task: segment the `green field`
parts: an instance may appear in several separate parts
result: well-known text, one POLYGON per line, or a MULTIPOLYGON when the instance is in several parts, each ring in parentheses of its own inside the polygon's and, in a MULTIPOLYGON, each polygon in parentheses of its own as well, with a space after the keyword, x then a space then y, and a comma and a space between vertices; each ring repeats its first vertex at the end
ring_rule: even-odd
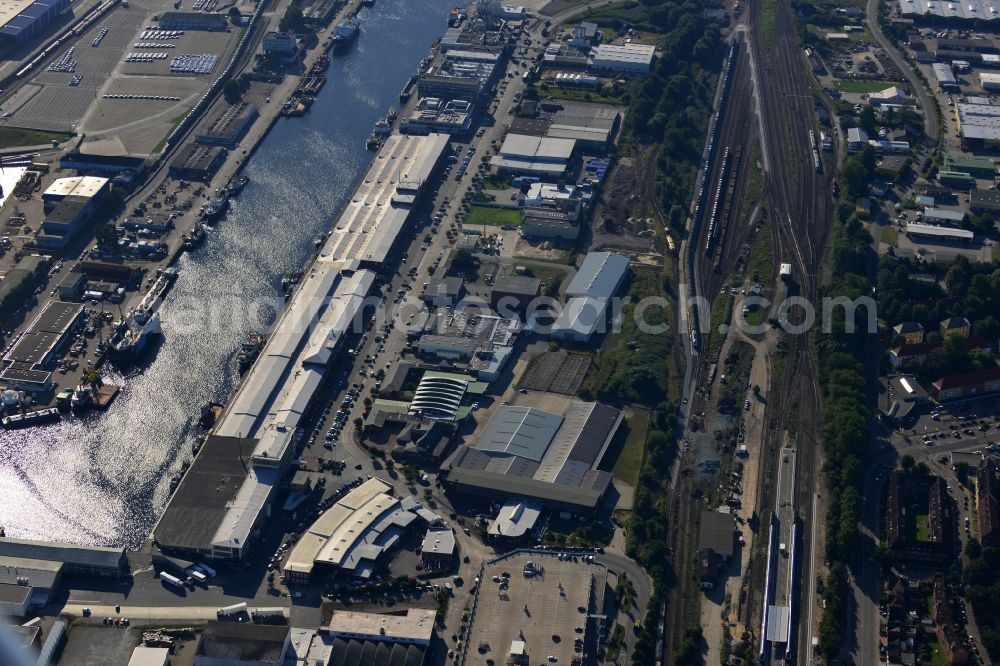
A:
POLYGON ((883 227, 880 235, 881 242, 888 244, 895 244, 897 237, 897 231, 895 227, 887 226, 883 227))
POLYGON ((520 226, 521 220, 520 211, 516 209, 506 208, 497 208, 474 205, 470 207, 467 217, 463 222, 464 226, 510 226, 515 227, 520 226))
POLYGON ((759 240, 756 246, 750 265, 750 274, 753 279, 763 282, 769 280, 773 270, 772 246, 770 233, 765 230, 764 234, 759 240))
POLYGON ((855 93, 864 93, 877 92, 893 86, 898 86, 903 85, 898 82, 884 81, 858 80, 846 80, 838 79, 834 81, 835 87, 842 92, 855 93))
POLYGON ((605 91, 608 89, 594 90, 568 88, 552 85, 543 85, 538 87, 538 95, 541 97, 608 104, 618 106, 623 106, 624 102, 621 96, 605 91))
POLYGON ((512 183, 508 180, 494 175, 490 175, 483 180, 483 190, 504 190, 512 187, 512 183))
POLYGON ((929 517, 927 513, 915 515, 915 537, 917 541, 930 542, 930 534, 929 517))
POLYGON ((60 132, 43 131, 11 127, 0 127, 0 149, 2 149, 25 146, 33 146, 51 143, 52 140, 64 141, 69 138, 69 134, 60 132))
POLYGON ((644 410, 636 410, 633 415, 628 421, 629 432, 625 442, 619 454, 613 469, 613 475, 633 487, 637 485, 639 472, 641 467, 649 421, 649 413, 644 410))

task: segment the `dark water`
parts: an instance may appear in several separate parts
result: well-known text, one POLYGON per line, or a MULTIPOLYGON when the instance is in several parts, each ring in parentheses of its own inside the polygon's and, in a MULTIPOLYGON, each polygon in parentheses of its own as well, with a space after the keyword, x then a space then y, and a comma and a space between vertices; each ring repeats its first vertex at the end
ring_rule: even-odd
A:
POLYGON ((191 454, 191 445, 197 433, 194 423, 201 405, 210 399, 226 401, 236 382, 235 351, 251 329, 267 321, 269 310, 280 303, 281 273, 304 266, 313 251, 313 239, 328 228, 372 157, 363 145, 375 121, 397 102, 399 90, 446 27, 446 13, 455 4, 448 0, 381 0, 361 13, 362 33, 347 53, 333 57, 326 84, 308 116, 279 121, 247 163, 245 172, 251 179, 223 222, 218 224, 201 250, 178 261, 181 273, 161 309, 163 341, 145 363, 122 379, 123 389, 108 412, 25 431, 0 432, 0 522, 8 536, 136 547, 145 539, 168 499, 170 477, 191 454))

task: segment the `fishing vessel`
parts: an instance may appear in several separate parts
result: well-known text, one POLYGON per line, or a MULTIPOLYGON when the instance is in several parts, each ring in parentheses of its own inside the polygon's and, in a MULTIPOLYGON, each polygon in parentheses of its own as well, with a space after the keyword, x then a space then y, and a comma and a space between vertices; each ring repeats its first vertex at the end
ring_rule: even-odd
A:
POLYGON ((58 408, 46 408, 40 410, 10 415, 0 420, 0 424, 6 429, 22 428, 57 421, 61 418, 58 408))
POLYGON ((204 226, 199 224, 196 224, 190 233, 183 236, 183 246, 185 250, 190 251, 196 248, 204 241, 206 234, 204 226))
POLYGON ((324 74, 328 68, 330 63, 330 57, 324 54, 317 59, 312 66, 309 73, 310 76, 318 76, 324 74))
POLYGON ((178 269, 171 267, 161 271, 149 291, 139 304, 116 326, 107 348, 109 358, 116 362, 131 362, 144 350, 151 337, 160 333, 160 319, 157 311, 166 293, 176 277, 178 269))
POLYGON ((238 365, 240 374, 245 373, 250 367, 259 354, 262 344, 262 337, 256 333, 251 333, 246 341, 242 344, 239 352, 237 356, 238 365))
POLYGON ((237 196, 243 189, 249 181, 248 176, 234 177, 229 182, 226 187, 226 191, 230 197, 237 196))
POLYGON ((74 390, 70 399, 70 407, 73 412, 78 413, 88 408, 90 405, 92 394, 92 387, 88 384, 80 384, 74 390))
POLYGON ((331 42, 335 53, 344 48, 356 38, 360 29, 359 22, 349 19, 340 23, 335 27, 333 36, 331 42))
POLYGON ((202 208, 202 218, 206 221, 211 222, 217 220, 225 214, 229 204, 229 194, 224 188, 202 208))

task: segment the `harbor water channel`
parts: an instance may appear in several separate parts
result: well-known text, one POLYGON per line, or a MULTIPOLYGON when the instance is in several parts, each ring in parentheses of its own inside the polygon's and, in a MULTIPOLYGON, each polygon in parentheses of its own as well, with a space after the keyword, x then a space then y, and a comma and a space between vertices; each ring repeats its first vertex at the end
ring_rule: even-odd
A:
POLYGON ((145 540, 169 498, 171 478, 192 455, 192 445, 202 433, 197 424, 200 408, 209 400, 225 402, 238 381, 236 353, 250 332, 267 325, 282 302, 281 281, 284 272, 303 268, 314 251, 314 238, 327 231, 372 158, 364 144, 376 120, 398 103, 399 92, 435 40, 444 33, 450 4, 444 0, 380 0, 359 14, 362 33, 344 53, 333 56, 326 85, 305 117, 279 119, 247 162, 244 172, 251 180, 199 251, 179 258, 180 275, 160 309, 163 337, 144 352, 141 362, 121 376, 105 373, 123 388, 109 409, 45 426, 0 432, 0 523, 7 536, 137 548, 145 540))

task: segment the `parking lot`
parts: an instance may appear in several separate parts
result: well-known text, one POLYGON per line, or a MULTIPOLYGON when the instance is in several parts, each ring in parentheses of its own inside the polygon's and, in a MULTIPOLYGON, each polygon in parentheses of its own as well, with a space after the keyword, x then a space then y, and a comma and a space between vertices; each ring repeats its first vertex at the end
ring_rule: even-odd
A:
POLYGON ((583 555, 576 555, 562 560, 556 554, 536 552, 513 555, 486 566, 475 600, 467 649, 467 664, 507 664, 512 641, 523 641, 528 664, 555 663, 569 664, 581 659, 587 645, 595 644, 597 623, 588 621, 588 615, 600 613, 608 575, 605 566, 588 563, 583 555))
POLYGON ((36 71, 31 81, 3 102, 3 111, 11 115, 1 122, 13 126, 41 130, 86 132, 89 139, 102 140, 101 132, 113 135, 117 150, 133 154, 147 155, 170 129, 175 119, 187 111, 224 66, 238 39, 238 32, 185 31, 173 39, 142 39, 145 29, 156 25, 152 19, 163 7, 151 0, 135 0, 128 8, 119 6, 99 20, 76 41, 55 54, 52 63, 36 71), (171 62, 183 54, 207 55, 217 59, 209 74, 171 73, 171 62), (165 90, 180 100, 159 100, 121 97, 107 99, 104 95, 162 96, 165 90), (147 62, 123 62, 129 53, 167 56, 147 62), (168 45, 173 48, 135 47, 154 43, 168 45))
POLYGON ((995 443, 1000 444, 1000 420, 997 416, 997 400, 987 398, 957 406, 943 406, 926 409, 906 423, 906 427, 897 431, 897 437, 904 439, 908 445, 922 443, 928 446, 959 445, 970 450, 978 447, 983 448, 995 443))

